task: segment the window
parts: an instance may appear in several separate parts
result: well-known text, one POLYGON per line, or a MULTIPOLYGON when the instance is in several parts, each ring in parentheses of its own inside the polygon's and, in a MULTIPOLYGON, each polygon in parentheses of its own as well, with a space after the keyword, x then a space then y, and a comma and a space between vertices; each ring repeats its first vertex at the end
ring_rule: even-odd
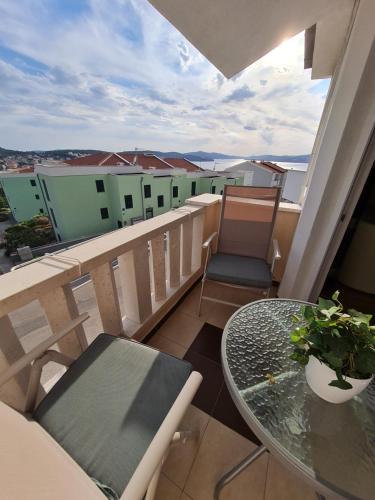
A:
POLYGON ((223 195, 223 190, 222 191, 221 189, 220 194, 223 195))
POLYGON ((164 196, 162 195, 158 195, 157 200, 158 205, 159 209, 160 207, 164 207, 164 196))
POLYGON ((40 208, 39 211, 42 215, 44 213, 44 209, 42 208, 40 208))
POLYGON ((50 210, 54 226, 57 227, 58 227, 57 224, 54 212, 52 208, 50 210))
POLYGON ((47 188, 45 180, 42 180, 42 182, 46 196, 47 200, 50 201, 49 193, 47 188))
POLYGON ((214 194, 216 193, 216 186, 212 186, 211 189, 211 193, 214 194))
POLYGON ((149 219, 153 217, 153 209, 152 207, 148 207, 147 209, 146 207, 146 219, 149 219))
POLYGON ((35 197, 36 199, 40 199, 40 198, 39 194, 36 194, 35 197))
POLYGON ((122 228, 123 226, 121 221, 119 219, 117 222, 118 228, 122 228))
POLYGON ((173 186, 173 198, 177 198, 178 196, 178 186, 173 186))
POLYGON ((144 185, 144 197, 147 198, 151 198, 151 185, 144 185))
POLYGON ((102 180, 97 180, 95 181, 96 185, 96 188, 97 192, 105 192, 104 181, 102 180))
POLYGON ((108 219, 109 217, 109 215, 108 208, 101 208, 100 210, 101 214, 101 218, 104 219, 108 219))
POLYGON ((196 181, 193 181, 191 187, 191 195, 194 196, 196 195, 196 181))
POLYGON ((132 209, 133 207, 133 200, 132 195, 126 195, 124 196, 125 202, 125 208, 128 209, 132 209))
POLYGON ((36 185, 36 181, 32 179, 31 181, 30 179, 30 182, 31 186, 35 187, 36 185))

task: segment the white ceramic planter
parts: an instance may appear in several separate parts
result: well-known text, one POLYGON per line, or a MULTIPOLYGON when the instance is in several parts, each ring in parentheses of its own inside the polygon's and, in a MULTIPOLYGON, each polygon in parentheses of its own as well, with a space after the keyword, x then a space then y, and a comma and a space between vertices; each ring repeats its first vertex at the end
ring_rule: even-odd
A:
POLYGON ((314 392, 323 399, 332 403, 342 403, 352 398, 364 390, 368 386, 372 379, 355 379, 348 377, 343 378, 352 385, 352 389, 345 390, 335 387, 330 386, 329 383, 336 378, 336 374, 333 370, 313 356, 309 356, 309 361, 305 368, 307 383, 314 392))

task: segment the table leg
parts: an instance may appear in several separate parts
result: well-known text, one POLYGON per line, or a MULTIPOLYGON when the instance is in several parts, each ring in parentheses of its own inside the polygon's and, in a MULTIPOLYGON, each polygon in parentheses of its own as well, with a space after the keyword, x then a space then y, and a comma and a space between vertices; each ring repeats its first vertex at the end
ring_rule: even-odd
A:
POLYGON ((214 500, 219 500, 220 494, 222 489, 228 484, 239 474, 258 458, 265 452, 268 450, 262 445, 257 447, 253 452, 244 459, 237 465, 225 474, 224 474, 215 487, 214 494, 214 500))

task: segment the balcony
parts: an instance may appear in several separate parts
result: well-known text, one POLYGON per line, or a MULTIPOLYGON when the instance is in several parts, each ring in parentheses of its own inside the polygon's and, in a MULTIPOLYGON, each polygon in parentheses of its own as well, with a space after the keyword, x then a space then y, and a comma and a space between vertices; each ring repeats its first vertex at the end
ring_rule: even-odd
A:
MULTIPOLYGON (((182 426, 199 430, 199 440, 171 453, 164 467, 156 499, 165 500, 171 499, 196 500, 211 498, 214 485, 221 475, 256 446, 238 419, 225 399, 221 409, 216 405, 225 383, 219 380, 220 367, 210 359, 191 348, 199 333, 208 328, 220 335, 225 323, 234 311, 234 307, 205 302, 198 317, 199 280, 201 276, 203 259, 202 242, 218 228, 222 196, 206 194, 189 199, 185 206, 128 228, 115 231, 55 255, 48 256, 0 277, 0 372, 53 333, 62 329, 66 323, 87 311, 91 318, 58 344, 60 351, 74 358, 102 331, 115 335, 127 335, 177 357, 195 356, 200 358, 200 369, 205 381, 202 390, 206 391, 188 411, 182 426)), ((271 457, 265 455, 256 464, 241 475, 224 491, 223 498, 248 498, 246 492, 253 491, 253 498, 275 499, 314 498, 314 492, 297 480, 271 457)), ((279 240, 282 257, 275 268, 273 293, 277 294, 277 284, 282 278, 300 211, 297 205, 280 203, 273 236, 279 240)), ((24 370, 21 376, 2 387, 0 398, 17 408, 22 404, 26 390, 28 373, 24 370)), ((243 290, 221 289, 216 285, 211 287, 210 294, 220 294, 220 298, 244 304, 256 298, 243 290)), ((61 368, 51 362, 43 374, 43 390, 47 392, 61 374, 61 368)), ((216 339, 212 348, 218 345, 216 339)))

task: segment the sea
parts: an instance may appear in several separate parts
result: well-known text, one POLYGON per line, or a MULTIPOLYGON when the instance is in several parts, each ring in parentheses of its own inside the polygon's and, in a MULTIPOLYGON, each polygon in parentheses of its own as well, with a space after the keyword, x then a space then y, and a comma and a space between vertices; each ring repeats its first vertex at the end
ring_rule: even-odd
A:
MULTIPOLYGON (((238 158, 236 159, 232 159, 228 160, 218 159, 211 161, 192 162, 202 168, 217 171, 219 172, 247 160, 242 158, 238 158)), ((308 163, 300 163, 278 162, 274 162, 282 167, 288 170, 307 171, 308 163)))

